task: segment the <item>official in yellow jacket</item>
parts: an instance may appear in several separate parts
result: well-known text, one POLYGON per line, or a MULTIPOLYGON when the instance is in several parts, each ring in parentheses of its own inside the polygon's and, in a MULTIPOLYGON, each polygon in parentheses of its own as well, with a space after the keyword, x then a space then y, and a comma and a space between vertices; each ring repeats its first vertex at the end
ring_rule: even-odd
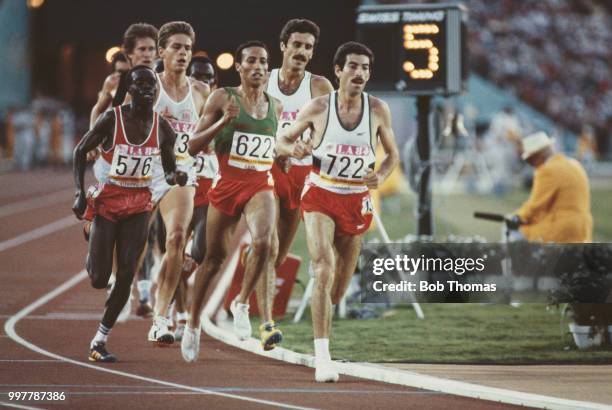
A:
POLYGON ((515 212, 523 224, 520 229, 528 241, 536 241, 562 243, 572 243, 591 242, 593 222, 591 212, 589 182, 586 172, 579 162, 560 153, 555 153, 553 147, 554 140, 542 131, 528 136, 522 140, 523 149, 522 158, 535 168, 532 191, 527 201, 515 212))

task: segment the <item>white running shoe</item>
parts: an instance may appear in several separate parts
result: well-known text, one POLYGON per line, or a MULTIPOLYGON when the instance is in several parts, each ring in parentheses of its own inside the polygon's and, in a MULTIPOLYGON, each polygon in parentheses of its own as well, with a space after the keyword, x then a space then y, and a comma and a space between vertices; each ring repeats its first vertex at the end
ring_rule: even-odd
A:
POLYGON ((174 336, 173 332, 169 329, 170 321, 166 318, 162 316, 155 316, 153 320, 152 326, 148 334, 148 340, 151 342, 155 342, 159 344, 166 345, 171 345, 174 341, 174 336))
POLYGON ((183 359, 187 362, 195 362, 198 360, 200 340, 200 327, 196 330, 192 329, 188 326, 185 326, 181 342, 181 351, 183 359))
POLYGON ((117 322, 122 323, 126 322, 131 314, 132 302, 132 296, 131 287, 129 297, 127 301, 117 318, 117 322))
POLYGON ((246 340, 250 338, 252 331, 251 324, 249 318, 249 304, 238 303, 235 298, 230 305, 230 310, 233 316, 233 321, 234 331, 240 340, 246 340))
POLYGON ((317 360, 315 370, 315 382, 325 383, 329 382, 334 383, 339 380, 339 375, 335 369, 333 362, 330 360, 317 360))

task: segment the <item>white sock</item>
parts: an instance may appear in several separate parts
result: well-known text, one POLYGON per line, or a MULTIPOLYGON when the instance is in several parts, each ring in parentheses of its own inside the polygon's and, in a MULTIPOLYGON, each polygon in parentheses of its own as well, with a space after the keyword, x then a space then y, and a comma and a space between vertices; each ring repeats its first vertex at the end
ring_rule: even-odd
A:
POLYGON ((111 329, 106 327, 101 322, 97 331, 95 335, 90 344, 90 348, 93 348, 95 344, 100 343, 106 343, 109 334, 111 329))
POLYGON ((187 321, 189 316, 188 313, 189 312, 176 312, 176 318, 177 322, 186 321, 187 321))
POLYGON ((139 294, 139 300, 143 302, 147 302, 150 298, 150 294, 152 286, 152 282, 149 280, 139 280, 137 283, 137 287, 139 294))
POLYGON ((319 339, 314 339, 315 357, 317 361, 331 361, 331 357, 329 351, 329 338, 321 338, 319 339))

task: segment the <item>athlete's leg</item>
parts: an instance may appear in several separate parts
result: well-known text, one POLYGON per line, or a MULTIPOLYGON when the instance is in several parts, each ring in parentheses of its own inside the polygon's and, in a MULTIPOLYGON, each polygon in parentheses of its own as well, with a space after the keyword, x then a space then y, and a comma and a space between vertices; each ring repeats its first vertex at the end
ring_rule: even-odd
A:
POLYGON ((277 224, 279 244, 278 256, 276 260, 275 267, 278 268, 284 261, 289 251, 294 239, 299 226, 301 216, 301 212, 299 207, 295 209, 289 209, 280 207, 279 218, 279 223, 277 224))
POLYGON ((205 297, 213 277, 218 273, 227 254, 227 248, 225 239, 228 231, 232 231, 240 219, 240 214, 233 216, 228 216, 217 209, 213 206, 209 206, 207 214, 206 243, 206 250, 203 263, 198 266, 196 272, 192 303, 190 309, 188 324, 191 329, 199 329, 200 323, 200 316, 203 306, 205 297))
POLYGON ((331 320, 332 310, 331 290, 333 286, 334 274, 336 267, 336 259, 334 249, 334 238, 335 224, 333 220, 328 216, 318 212, 304 212, 304 219, 308 249, 312 262, 314 273, 314 286, 311 301, 311 307, 314 337, 316 339, 329 338, 328 324, 331 320))
POLYGON ((244 304, 248 304, 248 300, 255 287, 255 285, 261 276, 276 259, 278 252, 278 240, 275 234, 275 230, 277 218, 276 202, 273 191, 263 191, 256 194, 249 200, 245 206, 244 211, 247 227, 251 235, 252 240, 250 254, 247 260, 244 277, 241 290, 235 301, 244 304))
POLYGON ((333 285, 337 256, 334 249, 334 241, 335 223, 330 217, 318 212, 305 212, 304 217, 308 247, 313 265, 315 279, 311 302, 311 308, 313 325, 315 356, 315 381, 320 382, 334 382, 338 380, 338 374, 334 368, 329 351, 329 339, 332 310, 331 292, 333 285))
POLYGON ((193 227, 193 233, 191 255, 195 262, 199 265, 203 263, 206 250, 206 231, 207 219, 208 205, 201 205, 195 208, 194 208, 192 221, 193 227))
MULTIPOLYGON (((192 231, 191 248, 185 251, 189 254, 198 267, 203 263, 204 257, 206 251, 205 247, 206 241, 206 225, 208 205, 201 205, 194 208, 190 229, 192 231)), ((181 275, 174 299, 175 303, 177 324, 175 332, 175 340, 180 341, 183 335, 186 324, 189 316, 187 312, 188 308, 189 285, 187 276, 181 275)))
MULTIPOLYGON (((275 287, 275 282, 276 278, 275 265, 279 258, 278 256, 275 260, 270 258, 265 274, 257 281, 256 290, 258 310, 260 314, 262 323, 266 323, 274 320, 272 315, 275 287)), ((279 249, 282 247, 287 248, 282 242, 280 235, 281 228, 283 230, 285 229, 280 226, 282 222, 279 218, 283 208, 280 204, 278 199, 276 199, 277 219, 277 237, 273 240, 279 244, 279 249)), ((247 264, 251 262, 250 251, 245 261, 247 264)))
POLYGON ((136 271, 138 260, 146 242, 149 213, 147 212, 130 216, 117 224, 117 264, 116 281, 112 291, 106 303, 106 309, 101 323, 109 329, 114 325, 117 317, 127 301, 130 293, 133 279, 136 271))
POLYGON ((165 268, 160 273, 158 284, 158 298, 155 304, 155 314, 158 316, 165 316, 177 286, 182 267, 183 259, 183 255, 189 224, 191 220, 193 209, 193 196, 195 191, 195 187, 172 187, 160 202, 159 207, 166 229, 166 252, 164 256, 165 268))
POLYGON ((91 280, 92 286, 97 289, 101 289, 106 288, 111 274, 113 263, 113 256, 117 232, 117 224, 99 215, 95 215, 91 229, 90 238, 88 245, 88 253, 86 261, 86 268, 91 280))
POLYGON ((336 267, 331 294, 331 302, 335 305, 340 302, 350 284, 352 277, 353 277, 360 253, 363 234, 352 236, 337 236, 335 239, 335 247, 337 251, 336 267))

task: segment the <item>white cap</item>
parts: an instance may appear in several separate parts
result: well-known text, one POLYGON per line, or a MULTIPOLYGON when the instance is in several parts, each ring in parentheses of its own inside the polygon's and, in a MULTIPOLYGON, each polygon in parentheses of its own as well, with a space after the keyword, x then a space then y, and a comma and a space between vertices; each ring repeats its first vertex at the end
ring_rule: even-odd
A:
POLYGON ((523 152, 521 156, 523 160, 529 159, 529 157, 545 148, 552 146, 554 143, 554 139, 549 137, 545 132, 541 131, 530 135, 522 139, 523 152))

